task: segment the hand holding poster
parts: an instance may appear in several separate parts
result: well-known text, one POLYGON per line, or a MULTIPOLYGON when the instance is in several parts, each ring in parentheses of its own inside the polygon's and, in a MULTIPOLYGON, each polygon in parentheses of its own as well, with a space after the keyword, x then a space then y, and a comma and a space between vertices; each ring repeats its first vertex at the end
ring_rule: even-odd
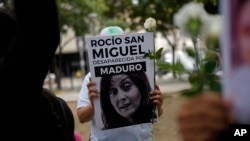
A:
POLYGON ((250 0, 223 0, 221 2, 224 19, 224 28, 222 36, 222 48, 223 66, 224 72, 223 70, 224 86, 224 96, 232 102, 233 108, 233 113, 236 117, 238 123, 246 124, 250 124, 250 109, 249 111, 250 103, 250 85, 249 87, 250 81, 250 15, 249 17, 250 9, 250 0))
POLYGON ((157 113, 153 113, 153 104, 150 98, 150 93, 154 88, 154 61, 148 58, 144 58, 144 54, 149 51, 154 52, 153 37, 153 33, 136 33, 138 34, 133 34, 110 36, 106 36, 90 37, 86 39, 88 49, 90 70, 91 74, 91 79, 95 81, 100 95, 100 99, 95 99, 94 104, 96 117, 100 117, 95 125, 97 129, 102 129, 102 130, 134 125, 144 123, 150 123, 152 119, 157 119, 157 113))

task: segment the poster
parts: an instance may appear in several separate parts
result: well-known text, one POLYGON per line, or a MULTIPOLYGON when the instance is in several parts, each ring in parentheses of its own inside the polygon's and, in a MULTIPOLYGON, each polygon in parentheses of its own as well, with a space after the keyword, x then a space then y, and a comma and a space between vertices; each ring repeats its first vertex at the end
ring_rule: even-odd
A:
POLYGON ((154 89, 154 60, 144 57, 144 54, 149 51, 153 52, 154 48, 153 37, 153 33, 137 33, 133 34, 129 34, 112 36, 104 36, 90 37, 86 39, 88 50, 90 72, 91 74, 91 79, 95 81, 100 97, 94 101, 95 114, 94 119, 95 118, 94 128, 98 130, 103 130, 131 126, 144 123, 150 123, 152 119, 157 121, 157 114, 152 112, 153 110, 153 106, 149 92, 154 89))
POLYGON ((223 0, 221 1, 223 20, 223 25, 222 42, 221 46, 222 50, 223 68, 223 91, 224 97, 232 102, 232 111, 235 116, 238 123, 245 124, 250 124, 250 109, 249 111, 250 103, 250 15, 249 17, 250 9, 250 0, 223 0))

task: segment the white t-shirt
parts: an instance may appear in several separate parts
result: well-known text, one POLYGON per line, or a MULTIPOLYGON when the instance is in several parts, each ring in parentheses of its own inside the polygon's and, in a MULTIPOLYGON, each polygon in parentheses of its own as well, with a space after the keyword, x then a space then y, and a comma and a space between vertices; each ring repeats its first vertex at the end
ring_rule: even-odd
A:
MULTIPOLYGON (((95 113, 94 117, 91 121, 91 141, 152 141, 152 124, 150 123, 139 124, 135 125, 118 128, 113 129, 103 130, 94 129, 95 126, 94 125, 101 121, 101 117, 100 114, 96 113, 95 113)), ((79 96, 77 107, 78 108, 87 106, 90 102, 88 96, 88 92, 87 83, 89 82, 90 74, 89 72, 85 77, 83 81, 79 96)))

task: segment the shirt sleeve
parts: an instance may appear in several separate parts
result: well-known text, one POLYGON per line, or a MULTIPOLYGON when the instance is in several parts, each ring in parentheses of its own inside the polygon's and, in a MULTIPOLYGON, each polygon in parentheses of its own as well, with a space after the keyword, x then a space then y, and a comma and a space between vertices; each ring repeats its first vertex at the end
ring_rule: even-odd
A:
POLYGON ((88 90, 87 85, 89 81, 90 75, 90 73, 88 73, 85 77, 83 81, 79 95, 77 106, 77 109, 81 107, 83 107, 87 106, 90 102, 88 96, 88 90))

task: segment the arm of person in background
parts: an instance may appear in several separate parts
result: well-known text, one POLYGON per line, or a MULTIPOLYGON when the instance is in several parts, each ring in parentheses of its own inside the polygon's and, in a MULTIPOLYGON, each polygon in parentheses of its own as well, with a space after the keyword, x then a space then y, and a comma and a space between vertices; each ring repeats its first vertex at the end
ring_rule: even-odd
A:
POLYGON ((94 114, 94 101, 93 103, 94 98, 98 97, 99 95, 99 94, 95 86, 95 82, 91 80, 90 79, 90 73, 88 73, 84 79, 81 89, 78 101, 77 110, 77 115, 80 122, 83 123, 90 121, 93 118, 94 114))
POLYGON ((154 90, 149 94, 151 94, 151 98, 153 101, 153 103, 157 105, 158 113, 159 118, 162 114, 163 112, 163 110, 162 106, 164 99, 163 95, 158 85, 155 85, 155 90, 154 90))
POLYGON ((26 89, 27 85, 24 80, 29 83, 29 91, 25 95, 21 95, 17 92, 15 96, 22 98, 28 96, 26 97, 33 98, 38 96, 35 94, 41 94, 44 79, 51 65, 52 59, 58 46, 60 35, 58 24, 58 20, 57 5, 55 0, 44 0, 38 3, 37 1, 31 0, 14 0, 14 12, 16 24, 16 30, 14 40, 11 47, 6 55, 4 62, 5 73, 6 79, 12 85, 21 89, 19 90, 26 89))
POLYGON ((234 122, 234 118, 229 114, 230 104, 228 101, 223 100, 219 94, 211 92, 208 92, 198 96, 190 99, 182 105, 178 114, 178 122, 181 135, 183 139, 183 141, 215 141, 220 134, 227 130, 230 124, 234 122))

